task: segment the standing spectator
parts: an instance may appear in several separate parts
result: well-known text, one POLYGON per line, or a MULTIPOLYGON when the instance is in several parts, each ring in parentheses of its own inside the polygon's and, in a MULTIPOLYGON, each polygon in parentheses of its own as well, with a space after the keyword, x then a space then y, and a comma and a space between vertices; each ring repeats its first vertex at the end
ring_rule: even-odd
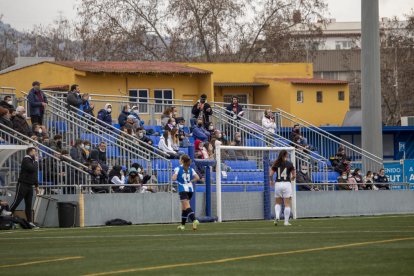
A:
POLYGON ((84 163, 85 161, 82 156, 83 155, 83 151, 84 145, 82 140, 81 139, 77 139, 72 147, 71 146, 70 153, 70 157, 74 160, 79 163, 84 163))
POLYGON ((168 130, 171 131, 176 128, 176 122, 174 118, 169 118, 166 125, 165 124, 164 130, 168 130))
POLYGON ((80 92, 79 85, 75 84, 72 84, 70 90, 67 95, 67 99, 66 97, 68 108, 69 110, 77 113, 77 111, 73 109, 72 108, 72 107, 78 109, 79 109, 83 102, 80 92))
POLYGON ((241 119, 244 115, 243 107, 240 105, 239 106, 238 97, 233 97, 232 99, 232 103, 229 104, 226 109, 227 109, 227 112, 226 112, 228 115, 233 117, 233 119, 237 120, 241 120, 241 119))
POLYGON ((31 137, 33 133, 31 128, 27 122, 26 118, 26 114, 25 109, 23 106, 18 106, 16 110, 16 115, 13 119, 12 124, 13 122, 13 129, 25 136, 31 137))
POLYGON ((353 171, 352 175, 358 185, 358 190, 367 190, 367 187, 364 181, 362 174, 361 169, 357 168, 353 171))
POLYGON ((123 106, 122 110, 118 118, 118 122, 121 128, 122 127, 126 125, 127 119, 131 112, 129 105, 124 105, 126 106, 123 106))
POLYGON ((197 122, 197 126, 193 128, 193 135, 194 139, 197 139, 202 141, 203 142, 209 141, 210 134, 211 133, 204 128, 202 119, 198 119, 197 122))
POLYGON ((0 103, 0 107, 2 107, 8 109, 12 109, 14 108, 13 104, 12 97, 8 95, 6 95, 0 103))
POLYGON ((159 142, 158 147, 161 151, 167 155, 167 158, 171 159, 175 159, 179 158, 179 156, 177 152, 173 149, 171 144, 170 142, 172 138, 171 137, 171 132, 167 130, 166 130, 161 137, 159 142))
POLYGON ((165 127, 168 123, 171 118, 173 118, 172 115, 172 109, 169 107, 166 109, 165 110, 161 116, 161 125, 164 129, 165 127))
POLYGON ((193 117, 190 121, 192 127, 195 127, 194 126, 199 119, 201 119, 202 123, 203 126, 207 126, 210 120, 209 115, 210 117, 213 113, 212 109, 209 103, 207 103, 207 96, 203 93, 200 98, 194 106, 193 105, 192 112, 193 117))
POLYGON ((309 177, 308 165, 304 165, 300 168, 302 169, 297 173, 296 179, 296 183, 301 184, 307 184, 305 185, 297 185, 298 189, 298 191, 317 191, 318 189, 313 187, 313 185, 308 185, 313 183, 312 182, 310 175, 309 177))
MULTIPOLYGON (((1 125, 5 125, 5 126, 10 128, 13 129, 13 124, 11 120, 11 114, 9 110, 5 108, 1 107, 0 108, 0 127, 1 129, 1 125)), ((9 130, 5 129, 6 132, 9 132, 9 130)))
POLYGON ((347 171, 343 171, 345 172, 342 172, 341 176, 339 176, 337 180, 339 184, 338 187, 339 190, 352 190, 349 184, 348 183, 348 175, 347 171))
POLYGON ((272 134, 275 134, 276 130, 276 125, 275 118, 271 110, 266 110, 262 119, 262 127, 268 132, 272 134))
POLYGON ((134 116, 134 124, 136 128, 141 127, 143 127, 145 123, 144 120, 141 119, 139 115, 139 107, 136 105, 131 108, 131 112, 130 115, 134 116))
POLYGON ((88 118, 94 121, 94 104, 92 103, 90 103, 91 98, 88 93, 86 93, 82 95, 82 103, 79 108, 82 112, 79 112, 79 115, 83 115, 88 118))
POLYGON ((111 115, 112 109, 112 105, 108 103, 104 105, 106 106, 98 112, 98 118, 97 116, 98 121, 103 127, 107 127, 106 124, 112 125, 112 119, 111 115))
POLYGON ((374 182, 376 183, 375 185, 378 189, 383 190, 388 190, 390 189, 389 185, 387 185, 389 182, 388 178, 385 174, 385 170, 382 168, 381 167, 378 174, 374 176, 374 182))
POLYGON ((142 128, 138 128, 136 134, 139 140, 142 142, 151 146, 153 146, 153 142, 150 138, 145 135, 145 130, 142 128))
POLYGON ((30 223, 32 223, 32 208, 33 190, 33 186, 35 186, 36 194, 39 194, 38 183, 38 154, 36 148, 30 146, 26 151, 26 155, 22 161, 20 173, 16 189, 16 195, 14 200, 10 207, 10 211, 14 212, 24 198, 25 204, 25 210, 26 220, 30 223))
POLYGON ((32 124, 37 123, 41 125, 43 124, 43 117, 48 103, 46 95, 40 89, 40 82, 36 81, 35 80, 32 84, 32 88, 29 92, 28 96, 27 97, 29 107, 29 111, 31 119, 32 124))

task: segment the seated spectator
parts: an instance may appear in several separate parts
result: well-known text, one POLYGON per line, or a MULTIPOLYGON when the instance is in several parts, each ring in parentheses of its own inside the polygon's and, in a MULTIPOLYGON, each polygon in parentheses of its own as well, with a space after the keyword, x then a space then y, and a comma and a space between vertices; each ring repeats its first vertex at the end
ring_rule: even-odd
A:
POLYGON ((2 107, 6 109, 14 109, 13 101, 11 96, 7 95, 6 95, 0 103, 0 107, 2 107))
POLYGON ((190 121, 191 125, 191 127, 194 127, 199 119, 201 119, 202 123, 202 125, 206 127, 210 121, 210 117, 213 113, 212 109, 209 103, 207 103, 207 96, 203 93, 200 98, 194 106, 193 105, 192 112, 193 117, 190 121))
POLYGON ((13 120, 17 113, 16 114, 16 109, 12 108, 10 109, 9 110, 10 116, 10 120, 13 121, 13 120))
POLYGON ((203 121, 200 119, 198 119, 197 122, 197 126, 194 127, 192 133, 195 140, 200 140, 203 142, 204 142, 208 141, 210 136, 210 132, 205 129, 203 125, 203 121))
POLYGON ((78 112, 74 109, 73 108, 79 109, 83 102, 80 92, 79 85, 75 84, 72 84, 70 90, 67 94, 66 100, 67 102, 68 108, 69 110, 77 113, 78 112))
POLYGON ((275 118, 272 111, 269 109, 264 112, 264 115, 262 119, 262 127, 266 130, 272 134, 274 134, 276 131, 276 125, 275 118))
POLYGON ((49 147, 55 151, 60 152, 62 151, 62 139, 63 139, 62 135, 58 134, 56 134, 53 138, 53 140, 49 142, 49 147))
MULTIPOLYGON (((234 146, 244 146, 244 144, 242 140, 242 136, 240 132, 236 132, 234 136, 234 141, 231 142, 231 145, 234 146)), ((235 154, 236 159, 239 160, 247 160, 248 158, 246 152, 243 150, 233 150, 235 154)), ((229 150, 230 156, 234 156, 232 152, 230 151, 229 150)))
POLYGON ((70 157, 74 160, 79 163, 84 163, 85 161, 82 157, 84 145, 82 140, 81 139, 77 139, 72 147, 71 146, 70 153, 70 157))
POLYGON ((388 190, 390 189, 389 185, 387 185, 389 182, 388 178, 385 174, 385 170, 382 168, 381 167, 378 174, 374 176, 374 182, 376 187, 380 190, 388 190))
POLYGON ((98 115, 97 119, 99 120, 98 123, 100 123, 103 127, 107 127, 106 124, 112 125, 112 119, 111 115, 112 109, 112 105, 108 103, 106 105, 105 103, 105 108, 100 110, 98 113, 98 115))
POLYGON ((125 128, 130 129, 132 130, 132 134, 133 134, 137 131, 136 130, 139 126, 138 127, 135 123, 135 117, 133 115, 129 115, 128 114, 127 119, 124 126, 125 128))
POLYGON ((128 176, 125 183, 126 183, 126 185, 120 187, 120 191, 124 193, 135 193, 138 189, 139 191, 140 186, 130 186, 127 184, 131 184, 136 185, 140 184, 139 174, 135 168, 131 167, 128 171, 128 176))
POLYGON ((185 128, 185 120, 183 119, 179 121, 178 126, 178 134, 180 143, 180 147, 189 147, 191 143, 190 142, 188 137, 190 137, 193 135, 188 132, 186 132, 184 126, 185 128))
POLYGON ((174 107, 171 107, 172 114, 172 118, 174 118, 177 123, 182 120, 184 120, 184 118, 179 116, 178 114, 178 110, 177 107, 173 106, 174 107))
POLYGON ((290 135, 290 140, 294 143, 301 145, 306 148, 308 147, 308 142, 306 138, 301 134, 300 130, 300 126, 297 124, 295 124, 290 135))
POLYGON ((82 112, 79 112, 79 115, 83 115, 86 117, 95 121, 94 118, 95 117, 94 112, 94 104, 92 103, 90 103, 91 98, 88 93, 86 93, 82 95, 82 103, 79 108, 82 112))
POLYGON ((351 189, 352 190, 356 191, 358 190, 358 186, 355 178, 353 174, 351 173, 349 173, 348 176, 348 182, 351 189))
POLYGON ((167 130, 166 130, 161 137, 159 142, 158 147, 169 159, 177 159, 179 158, 179 154, 173 149, 171 144, 170 142, 172 138, 171 137, 171 132, 167 130))
POLYGON ((195 140, 194 146, 195 150, 195 158, 198 159, 204 159, 205 155, 207 158, 205 159, 208 159, 208 153, 206 149, 204 147, 203 142, 199 140, 195 140))
POLYGON ((27 116, 25 110, 26 109, 22 106, 18 106, 16 110, 16 115, 13 119, 12 121, 13 125, 13 129, 25 136, 30 137, 33 135, 32 129, 31 128, 27 122, 27 116))
POLYGON ((167 107, 161 116, 161 125, 164 129, 165 127, 168 123, 168 122, 172 117, 172 111, 171 107, 167 107))
POLYGON ((334 172, 335 171, 339 173, 342 174, 342 172, 349 172, 350 170, 350 160, 347 158, 343 159, 337 159, 340 161, 334 164, 336 165, 333 164, 334 168, 334 172))
POLYGON ((352 190, 351 187, 348 182, 348 175, 347 171, 343 171, 345 172, 342 172, 341 176, 339 176, 337 180, 339 184, 338 187, 339 190, 352 190))
POLYGON ((313 185, 308 185, 312 183, 313 183, 309 174, 308 167, 307 165, 303 165, 302 164, 301 169, 296 175, 296 183, 301 184, 307 184, 305 185, 297 185, 298 191, 317 191, 319 190, 316 186, 314 189, 313 185))
POLYGON ((141 119, 139 115, 139 107, 136 105, 131 108, 131 112, 130 115, 134 116, 134 124, 135 128, 143 127, 145 123, 144 120, 141 119))
POLYGON ((241 119, 244 115, 243 107, 240 105, 239 106, 238 97, 233 97, 232 99, 232 103, 229 104, 226 109, 227 109, 227 111, 226 113, 234 119, 237 120, 241 120, 241 119))
POLYGON ((150 138, 145 135, 145 130, 142 128, 138 128, 136 134, 136 135, 140 141, 151 146, 153 146, 154 143, 153 142, 150 138))
POLYGON ((106 143, 102 141, 98 146, 97 148, 93 149, 90 153, 90 160, 98 162, 98 163, 105 172, 107 172, 108 167, 107 162, 106 151, 107 147, 106 143))
MULTIPOLYGON (((95 162, 93 162, 91 166, 90 177, 91 175, 91 184, 95 185, 100 184, 106 184, 108 183, 106 174, 105 173, 99 164, 95 162)), ((104 186, 98 187, 100 186, 96 186, 91 188, 94 193, 107 193, 109 192, 109 188, 104 186)))
POLYGON ((178 134, 178 130, 179 129, 175 128, 171 131, 171 136, 169 142, 174 150, 175 151, 180 155, 180 156, 184 154, 184 152, 182 152, 179 150, 180 144, 178 134))
MULTIPOLYGON (((9 128, 13 129, 13 124, 11 120, 11 114, 8 109, 1 107, 0 108, 0 129, 2 124, 9 128)), ((10 132, 9 130, 4 128, 4 129, 6 132, 10 132)))
POLYGON ((143 186, 148 183, 148 182, 151 178, 151 176, 146 173, 144 169, 141 165, 137 163, 133 163, 131 166, 131 167, 136 169, 137 171, 140 182, 142 185, 139 190, 140 193, 151 192, 153 193, 156 192, 156 189, 149 186, 143 186))
POLYGON ((112 187, 112 190, 115 192, 119 192, 121 191, 121 187, 123 188, 126 179, 124 173, 121 166, 117 165, 115 165, 111 170, 108 175, 109 184, 113 184, 120 185, 122 186, 116 186, 112 187))
POLYGON ((118 122, 121 128, 122 127, 126 125, 127 119, 131 112, 129 105, 126 105, 122 107, 122 110, 118 118, 118 122))
POLYGON ((213 122, 210 122, 207 127, 207 129, 209 132, 210 133, 209 140, 211 140, 214 135, 215 129, 213 122))
POLYGON ((358 190, 367 190, 367 187, 364 181, 362 174, 361 169, 357 168, 353 171, 352 175, 358 185, 358 190))
POLYGON ((365 176, 363 181, 364 181, 365 184, 367 189, 370 190, 378 190, 378 188, 372 183, 374 183, 373 179, 373 175, 372 171, 368 171, 365 176))
POLYGON ((172 131, 172 130, 176 128, 176 122, 174 118, 169 118, 166 125, 165 124, 164 130, 172 131))
POLYGON ((91 143, 89 141, 85 140, 83 143, 82 152, 82 162, 80 163, 85 163, 90 162, 91 143))

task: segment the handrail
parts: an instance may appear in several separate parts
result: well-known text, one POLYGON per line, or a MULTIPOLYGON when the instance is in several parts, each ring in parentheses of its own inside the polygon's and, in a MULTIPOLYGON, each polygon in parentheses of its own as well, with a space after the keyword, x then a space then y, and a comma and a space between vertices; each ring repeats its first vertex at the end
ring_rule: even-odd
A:
POLYGON ((340 143, 356 150, 358 150, 368 155, 371 157, 365 156, 375 162, 382 163, 382 158, 379 157, 363 149, 358 147, 353 144, 334 135, 302 119, 297 117, 292 114, 286 112, 281 109, 276 109, 278 110, 276 111, 292 120, 295 119, 307 125, 308 128, 313 128, 317 130, 321 135, 330 140, 336 142, 340 143))
MULTIPOLYGON (((272 105, 269 105, 253 104, 239 103, 239 105, 247 107, 250 110, 263 110, 263 111, 267 109, 272 109, 272 105), (249 108, 249 106, 257 107, 259 108, 249 108), (262 107, 264 108, 261 108, 262 107)), ((211 102, 211 104, 216 105, 228 105, 231 103, 225 102, 218 102, 214 101, 216 102, 211 102)))

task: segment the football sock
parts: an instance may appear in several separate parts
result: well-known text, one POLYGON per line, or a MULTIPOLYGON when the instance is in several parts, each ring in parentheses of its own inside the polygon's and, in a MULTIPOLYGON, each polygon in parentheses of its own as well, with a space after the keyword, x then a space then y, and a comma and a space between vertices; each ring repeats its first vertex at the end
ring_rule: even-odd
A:
POLYGON ((190 208, 189 208, 185 211, 187 211, 187 214, 189 221, 193 222, 195 220, 195 216, 194 211, 190 208))
POLYGON ((276 204, 275 207, 275 219, 279 220, 280 218, 281 206, 280 204, 276 204))
POLYGON ((291 208, 289 207, 285 207, 284 212, 284 222, 287 223, 288 223, 290 215, 291 208))

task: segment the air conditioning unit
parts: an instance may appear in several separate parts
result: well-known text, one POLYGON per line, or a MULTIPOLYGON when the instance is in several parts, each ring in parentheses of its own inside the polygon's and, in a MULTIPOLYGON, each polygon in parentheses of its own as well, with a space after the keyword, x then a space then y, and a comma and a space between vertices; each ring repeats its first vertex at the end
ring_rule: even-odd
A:
POLYGON ((401 117, 401 126, 414 126, 414 116, 404 116, 406 117, 401 117))

